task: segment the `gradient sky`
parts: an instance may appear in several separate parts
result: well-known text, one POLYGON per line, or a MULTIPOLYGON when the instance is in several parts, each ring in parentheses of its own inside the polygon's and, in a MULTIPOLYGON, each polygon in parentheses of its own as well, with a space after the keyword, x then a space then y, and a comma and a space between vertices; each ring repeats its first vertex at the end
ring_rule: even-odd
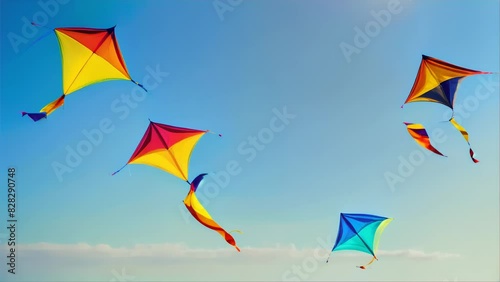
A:
MULTIPOLYGON (((400 9, 370 42, 347 60, 339 46, 343 42, 354 45, 355 27, 363 28, 374 19, 372 13, 387 9, 389 1, 244 1, 219 17, 212 1, 90 1, 70 0, 58 5, 58 11, 47 17, 49 28, 77 26, 106 28, 116 25, 116 35, 131 76, 140 83, 152 68, 168 74, 135 106, 123 108, 122 95, 130 95, 137 86, 127 81, 109 81, 84 88, 66 97, 65 106, 37 124, 20 115, 21 111, 35 112, 62 94, 60 50, 54 33, 32 45, 46 30, 40 29, 15 51, 8 34, 23 36, 23 16, 30 20, 43 8, 35 1, 1 1, 1 166, 5 178, 9 167, 17 168, 17 275, 8 274, 2 254, 1 281, 79 281, 256 280, 279 281, 287 279, 341 281, 499 281, 499 74, 464 78, 454 103, 467 109, 455 117, 470 133, 470 142, 481 163, 473 164, 468 155, 468 145, 447 120, 450 114, 446 106, 417 103, 400 108, 412 87, 423 53, 470 69, 499 72, 499 1, 400 1, 400 9), (205 134, 192 153, 189 179, 203 172, 220 174, 230 162, 238 162, 241 171, 222 186, 209 177, 203 186, 216 189, 199 191, 201 200, 217 222, 226 230, 241 229, 243 233, 233 235, 243 252, 237 253, 215 232, 204 227, 189 216, 182 202, 189 188, 183 181, 150 166, 131 165, 115 176, 109 176, 129 159, 148 126, 148 120, 185 127, 212 130, 224 136, 205 134), (369 213, 395 218, 381 238, 379 260, 366 272, 353 267, 370 261, 370 256, 351 252, 334 252, 330 264, 314 258, 313 251, 319 248, 324 255, 334 244, 340 212, 369 213), (68 151, 87 139, 83 132, 96 131, 103 120, 111 121, 112 128, 72 170, 58 178, 52 165, 56 162, 66 165, 68 151), (426 154, 409 136, 402 122, 423 122, 430 133, 440 129, 446 140, 434 144, 447 158, 426 154), (251 158, 248 138, 259 134, 283 108, 295 117, 251 158), (392 188, 386 180, 387 172, 397 174, 400 163, 416 153, 425 159, 392 188), (293 274, 293 265, 302 267, 304 275, 293 274), (466 104, 479 95, 475 107, 466 104), (131 276, 121 278, 122 270, 131 276)), ((1 220, 6 225, 6 207, 2 207, 1 220)), ((0 200, 5 206, 7 195, 4 188, 0 200)), ((4 228, 0 237, 4 249, 6 234, 4 228)))

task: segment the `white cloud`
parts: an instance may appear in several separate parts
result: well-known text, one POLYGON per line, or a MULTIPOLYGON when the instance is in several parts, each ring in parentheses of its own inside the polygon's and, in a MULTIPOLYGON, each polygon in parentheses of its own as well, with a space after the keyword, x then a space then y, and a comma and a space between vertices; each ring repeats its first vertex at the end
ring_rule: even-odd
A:
MULTIPOLYGON (((294 265, 302 265, 304 261, 313 259, 325 271, 341 265, 356 265, 362 261, 368 261, 370 255, 358 252, 335 252, 331 259, 336 264, 326 264, 326 259, 331 249, 319 248, 298 248, 292 244, 263 247, 242 247, 240 253, 230 246, 217 249, 194 248, 183 244, 166 243, 162 244, 139 244, 128 247, 116 247, 105 244, 92 245, 85 243, 71 244, 36 243, 32 244, 16 244, 16 275, 11 277, 13 282, 22 281, 165 281, 239 281, 243 279, 249 281, 269 281, 282 277, 284 271, 294 265), (125 274, 136 279, 123 280, 125 274)), ((398 250, 386 251, 382 250, 378 252, 378 258, 390 264, 388 260, 406 261, 414 267, 413 260, 431 260, 454 259, 460 255, 440 252, 426 252, 415 250, 398 250)), ((0 253, 4 253, 6 246, 0 246, 0 253)))
POLYGON ((410 249, 406 250, 403 250, 385 251, 382 250, 378 252, 379 257, 380 256, 387 256, 404 257, 412 259, 420 259, 424 260, 437 259, 447 259, 460 258, 461 256, 462 255, 458 254, 439 252, 435 252, 427 253, 422 251, 410 249))
MULTIPOLYGON (((42 255, 48 257, 101 258, 99 259, 112 258, 152 258, 176 260, 191 259, 232 259, 237 258, 247 260, 245 259, 260 261, 268 259, 273 260, 284 258, 298 258, 312 255, 317 249, 310 248, 298 249, 293 244, 284 246, 277 244, 276 246, 264 247, 245 247, 241 248, 241 254, 231 247, 216 249, 212 249, 192 248, 184 244, 167 243, 161 244, 138 244, 132 247, 115 247, 105 244, 90 245, 86 243, 70 244, 38 243, 33 244, 24 244, 18 245, 16 249, 20 256, 31 256, 42 255)), ((446 253, 437 251, 431 252, 426 252, 418 250, 409 249, 405 250, 380 250, 377 254, 379 258, 384 257, 393 257, 423 260, 460 258, 459 254, 446 253)), ((352 257, 367 255, 366 254, 355 252, 339 252, 334 255, 352 257)), ((331 250, 322 250, 323 253, 327 253, 331 250)))

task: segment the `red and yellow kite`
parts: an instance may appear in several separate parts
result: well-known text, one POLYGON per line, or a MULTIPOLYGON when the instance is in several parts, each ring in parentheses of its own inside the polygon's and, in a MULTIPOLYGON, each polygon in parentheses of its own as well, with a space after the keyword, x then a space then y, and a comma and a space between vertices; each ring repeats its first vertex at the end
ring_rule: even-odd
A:
POLYGON ((58 108, 64 104, 64 97, 78 90, 90 85, 110 80, 127 80, 131 81, 147 91, 143 86, 132 79, 128 71, 120 50, 115 34, 115 26, 107 29, 81 28, 56 28, 54 30, 59 42, 62 59, 63 93, 59 98, 43 107, 39 113, 30 113, 22 112, 22 116, 27 115, 35 121, 45 118, 58 108))
POLYGON ((233 237, 216 223, 197 198, 195 193, 201 181, 206 174, 201 174, 196 177, 191 184, 188 179, 188 172, 190 157, 195 146, 201 137, 209 131, 177 127, 169 125, 157 123, 151 121, 142 139, 129 160, 125 165, 113 174, 115 174, 129 164, 143 164, 155 167, 173 175, 187 182, 190 186, 190 190, 183 202, 186 207, 195 219, 205 226, 217 232, 231 245, 240 251, 235 242, 233 237))
MULTIPOLYGON (((412 89, 404 104, 416 102, 429 102, 438 103, 446 106, 453 110, 456 91, 462 79, 468 76, 483 74, 491 74, 491 72, 486 72, 473 70, 454 65, 438 59, 422 55, 422 60, 412 89)), ((430 144, 429 138, 422 124, 405 123, 410 134, 418 144, 439 155, 445 156, 430 144)), ((474 158, 474 153, 470 147, 468 138, 468 134, 464 128, 456 122, 453 116, 449 120, 456 129, 460 131, 469 145, 471 159, 476 163, 479 161, 474 158)))

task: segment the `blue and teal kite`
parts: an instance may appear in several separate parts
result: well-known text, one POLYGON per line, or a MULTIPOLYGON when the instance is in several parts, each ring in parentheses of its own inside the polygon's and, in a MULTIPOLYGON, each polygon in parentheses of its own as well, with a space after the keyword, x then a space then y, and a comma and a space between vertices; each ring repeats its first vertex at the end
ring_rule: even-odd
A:
POLYGON ((378 248, 378 244, 382 233, 386 227, 393 219, 374 215, 364 214, 359 214, 341 213, 340 216, 339 228, 336 241, 332 251, 351 250, 367 253, 373 256, 372 260, 367 264, 363 266, 358 266, 359 268, 364 269, 373 262, 378 259, 375 254, 378 248))

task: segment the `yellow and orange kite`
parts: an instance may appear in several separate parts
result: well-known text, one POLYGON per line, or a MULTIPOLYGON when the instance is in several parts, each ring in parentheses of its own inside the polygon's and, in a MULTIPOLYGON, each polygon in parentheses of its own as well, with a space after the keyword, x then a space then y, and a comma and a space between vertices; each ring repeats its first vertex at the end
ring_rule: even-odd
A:
POLYGON ((45 118, 58 108, 64 104, 64 97, 74 92, 87 86, 109 80, 127 80, 131 81, 147 91, 143 86, 132 79, 128 71, 120 50, 115 34, 115 26, 107 29, 83 28, 78 27, 76 28, 56 28, 54 31, 58 39, 60 47, 62 59, 63 93, 59 98, 43 107, 39 113, 32 113, 22 112, 22 116, 27 115, 35 121, 45 118))
MULTIPOLYGON (((422 60, 412 89, 404 104, 416 102, 432 102, 442 104, 454 111, 454 106, 455 94, 462 79, 469 76, 481 74, 492 74, 492 72, 486 72, 473 70, 454 65, 438 59, 422 55, 422 60)), ((418 144, 427 149, 439 155, 445 156, 431 145, 429 137, 423 125, 419 124, 405 122, 408 131, 418 144)), ((474 156, 474 152, 470 146, 468 134, 466 130, 454 120, 454 112, 452 112, 452 116, 449 120, 454 127, 459 130, 469 145, 469 153, 471 158, 475 163, 480 162, 474 156)))
POLYGON ((192 183, 188 181, 188 173, 190 157, 195 146, 201 137, 209 131, 192 129, 173 126, 150 121, 150 123, 142 139, 136 149, 127 163, 119 170, 113 173, 115 174, 129 164, 142 164, 155 167, 173 175, 185 181, 190 185, 190 189, 184 201, 186 207, 193 217, 203 225, 217 232, 231 245, 239 251, 234 238, 212 219, 210 215, 199 201, 196 194, 199 185, 206 174, 200 174, 194 179, 192 183))

